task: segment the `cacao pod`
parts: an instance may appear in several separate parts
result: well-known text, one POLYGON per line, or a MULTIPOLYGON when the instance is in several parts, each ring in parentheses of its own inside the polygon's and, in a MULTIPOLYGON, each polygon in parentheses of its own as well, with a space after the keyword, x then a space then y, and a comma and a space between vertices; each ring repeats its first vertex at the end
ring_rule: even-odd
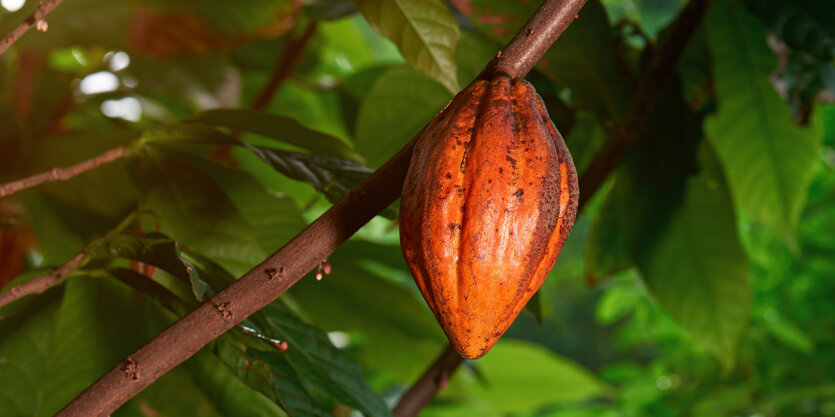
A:
POLYGON ((483 356, 509 327, 548 275, 573 225, 577 210, 578 194, 577 176, 571 156, 534 87, 525 80, 499 77, 491 81, 477 81, 461 92, 435 117, 416 142, 402 194, 400 221, 401 249, 419 289, 454 347, 463 357, 474 359, 483 356))

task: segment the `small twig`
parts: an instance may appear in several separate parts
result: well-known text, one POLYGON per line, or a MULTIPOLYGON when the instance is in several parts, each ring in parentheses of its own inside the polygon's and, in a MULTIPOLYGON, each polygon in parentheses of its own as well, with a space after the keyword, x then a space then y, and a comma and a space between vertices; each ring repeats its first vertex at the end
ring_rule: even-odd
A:
POLYGON ((58 268, 48 275, 37 277, 25 283, 12 287, 8 290, 0 294, 0 308, 16 300, 29 295, 38 294, 42 293, 60 283, 61 279, 67 274, 78 266, 85 256, 84 253, 79 253, 64 265, 58 268))
MULTIPOLYGON (((163 374, 188 358, 208 343, 278 297, 327 257, 362 226, 400 197, 414 145, 419 133, 408 144, 283 247, 221 292, 159 334, 108 372, 60 411, 55 417, 107 416, 163 374), (123 369, 127 364, 143 372, 127 374, 123 369)), ((501 74, 514 78, 524 77, 555 40, 575 17, 586 0, 547 0, 522 30, 485 69, 480 77, 501 74)))
POLYGON ((124 156, 127 152, 127 145, 111 149, 97 156, 72 166, 64 168, 55 168, 49 171, 26 178, 8 183, 0 185, 0 198, 2 198, 22 190, 27 189, 48 182, 70 179, 78 175, 124 156))
POLYGON ((289 35, 282 53, 277 64, 268 81, 250 105, 250 109, 255 110, 262 110, 267 107, 282 83, 288 78, 301 59, 307 42, 311 39, 317 28, 317 24, 315 21, 306 27, 302 34, 297 37, 289 35))
POLYGON ((0 40, 0 56, 31 28, 35 27, 40 31, 45 32, 48 27, 45 17, 60 4, 62 0, 43 0, 32 13, 26 19, 0 40))

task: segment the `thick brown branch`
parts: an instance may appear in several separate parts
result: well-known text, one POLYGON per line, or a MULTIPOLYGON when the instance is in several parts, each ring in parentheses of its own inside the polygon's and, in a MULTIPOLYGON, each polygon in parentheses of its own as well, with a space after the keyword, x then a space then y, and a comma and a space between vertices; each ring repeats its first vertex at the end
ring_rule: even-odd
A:
MULTIPOLYGON (((361 227, 399 197, 411 156, 414 139, 385 164, 351 191, 286 245, 240 279, 158 335, 111 370, 58 413, 58 417, 81 416, 106 416, 163 374, 192 355, 202 347, 256 311, 274 300, 324 259, 361 227)), ((548 0, 498 57, 491 62, 484 74, 493 73, 489 68, 514 78, 525 76, 536 62, 575 16, 586 0, 548 0), (505 60, 515 64, 504 65, 505 60)))
POLYGON ((0 198, 13 194, 19 191, 39 185, 48 182, 63 180, 67 180, 87 171, 91 170, 104 164, 115 160, 126 154, 127 148, 125 145, 109 150, 95 157, 66 168, 55 168, 49 171, 16 181, 0 185, 0 198))
POLYGON ((420 378, 405 392, 394 408, 392 413, 397 417, 411 417, 415 416, 422 410, 424 406, 430 402, 440 388, 444 387, 448 382, 451 375, 462 362, 462 358, 449 343, 447 346, 420 378))
POLYGON ((598 189, 622 159, 634 141, 644 133, 644 125, 665 89, 667 84, 673 77, 680 58, 693 35, 701 23, 710 5, 710 0, 692 0, 679 15, 673 23, 670 30, 656 51, 649 65, 637 83, 631 99, 630 113, 622 126, 616 128, 580 178, 580 206, 584 205, 594 193, 588 190, 598 189))
POLYGON ((29 295, 42 293, 47 290, 58 284, 65 275, 77 267, 84 258, 84 253, 79 253, 68 262, 48 275, 35 278, 23 284, 12 287, 8 290, 0 294, 0 308, 16 300, 29 295))
POLYGON ((60 4, 62 0, 42 0, 35 11, 9 33, 0 40, 0 56, 31 28, 34 27, 41 31, 47 31, 47 24, 45 20, 46 15, 52 11, 60 4))
MULTIPOLYGON (((709 5, 709 0, 692 0, 677 18, 664 42, 657 51, 648 69, 639 81, 631 105, 630 114, 623 128, 616 129, 609 137, 603 149, 598 153, 590 166, 580 178, 580 198, 578 210, 582 211, 586 204, 612 172, 629 147, 642 132, 642 125, 646 121, 660 96, 667 82, 672 78, 679 59, 687 44, 703 18, 709 5)), ((433 362, 420 379, 403 395, 394 409, 396 417, 411 417, 416 415, 434 396, 445 381, 463 361, 449 344, 440 357, 433 362)))
POLYGON ((274 70, 271 74, 268 81, 250 105, 250 109, 255 110, 262 110, 267 107, 282 83, 288 78, 301 59, 306 45, 316 31, 317 23, 313 22, 306 27, 303 33, 296 38, 289 34, 284 49, 274 70))

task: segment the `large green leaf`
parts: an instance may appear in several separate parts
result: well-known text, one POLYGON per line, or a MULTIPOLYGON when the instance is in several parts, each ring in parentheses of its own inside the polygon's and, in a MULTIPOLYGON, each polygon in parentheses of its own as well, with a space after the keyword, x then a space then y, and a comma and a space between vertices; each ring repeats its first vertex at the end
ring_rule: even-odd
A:
POLYGON ((266 352, 249 348, 225 336, 216 342, 215 354, 229 367, 234 371, 240 380, 275 401, 292 417, 326 417, 331 415, 320 407, 303 386, 296 372, 288 363, 283 352, 266 352))
MULTIPOLYGON (((296 204, 289 198, 266 190, 247 172, 226 167, 203 158, 196 158, 191 161, 205 171, 220 185, 230 198, 246 221, 254 228, 260 244, 266 252, 274 252, 286 243, 305 227, 306 223, 302 217, 296 204)), ((306 157, 316 158, 320 156, 316 155, 300 154, 306 157)), ((356 164, 360 164, 352 160, 345 160, 356 164)))
POLYGON ((526 342, 514 340, 500 340, 486 356, 477 362, 477 367, 486 383, 472 386, 472 395, 487 403, 495 410, 504 413, 530 411, 549 405, 584 401, 605 394, 606 386, 588 371, 573 363, 539 346, 526 342))
POLYGON ((155 148, 145 148, 139 167, 139 182, 141 191, 141 207, 154 213, 159 224, 160 230, 182 244, 210 257, 238 276, 265 258, 254 229, 245 219, 224 191, 209 175, 178 155, 155 148))
POLYGON ((291 118, 258 111, 231 109, 218 109, 207 111, 199 114, 190 119, 193 122, 249 132, 275 139, 288 144, 317 153, 356 159, 358 155, 345 142, 333 136, 311 129, 291 118))
MULTIPOLYGON (((52 336, 54 331, 55 321, 60 306, 61 288, 44 293, 39 296, 21 300, 2 309, 0 320, 0 372, 0 414, 11 417, 46 416, 57 410, 48 410, 40 411, 46 381, 51 375, 48 371, 47 363, 55 344, 52 336)), ((73 394, 68 390, 63 392, 47 394, 68 397, 73 394)))
POLYGON ((672 84, 651 116, 646 126, 646 132, 635 144, 625 160, 616 172, 612 188, 598 214, 588 241, 586 261, 586 275, 593 281, 606 277, 633 265, 642 248, 647 247, 665 227, 682 201, 687 177, 697 172, 696 149, 701 139, 700 129, 701 117, 692 113, 679 95, 680 91, 676 84, 672 84))
POLYGON ((144 325, 139 301, 127 287, 111 281, 75 277, 59 290, 53 290, 43 295, 32 297, 5 308, 0 321, 0 359, 0 399, 0 414, 7 416, 51 416, 125 356, 141 345, 144 325))
POLYGON ((362 370, 334 346, 323 331, 301 320, 288 308, 279 302, 274 302, 249 319, 263 332, 273 338, 287 342, 288 346, 286 356, 287 360, 302 380, 318 391, 334 400, 357 409, 370 417, 392 417, 387 405, 370 388, 363 375, 362 370))
POLYGON ((674 213, 666 227, 638 256, 636 263, 652 295, 671 315, 718 357, 726 370, 734 365, 736 354, 736 346, 749 319, 751 294, 749 279, 749 267, 745 252, 739 242, 732 202, 721 171, 710 146, 704 143, 700 150, 700 174, 687 180, 686 191, 681 205, 674 213))
POLYGON ((710 147, 701 139, 701 116, 692 113, 682 99, 678 88, 669 88, 647 125, 647 134, 635 144, 630 155, 621 167, 589 241, 588 273, 594 277, 603 277, 633 265, 637 266, 653 296, 683 327, 704 344, 728 367, 734 362, 736 346, 750 314, 750 295, 747 260, 738 238, 733 207, 721 172, 710 147))
POLYGON ((774 70, 776 61, 766 42, 764 29, 738 2, 721 0, 713 5, 707 19, 708 37, 714 62, 714 78, 719 112, 707 120, 706 130, 715 147, 723 166, 737 206, 745 212, 785 234, 792 233, 805 199, 815 159, 818 153, 820 135, 814 129, 798 127, 793 123, 789 109, 769 83, 769 73, 774 70))
POLYGON ((402 147, 450 101, 451 95, 439 85, 411 68, 405 67, 396 67, 387 71, 377 79, 361 106, 356 125, 356 148, 365 157, 372 168, 379 167, 402 147))
POLYGON ((459 32, 457 23, 446 5, 441 0, 352 0, 373 28, 396 44, 406 60, 414 67, 440 83, 450 92, 454 94, 460 90, 456 76, 456 49, 458 45, 459 32))

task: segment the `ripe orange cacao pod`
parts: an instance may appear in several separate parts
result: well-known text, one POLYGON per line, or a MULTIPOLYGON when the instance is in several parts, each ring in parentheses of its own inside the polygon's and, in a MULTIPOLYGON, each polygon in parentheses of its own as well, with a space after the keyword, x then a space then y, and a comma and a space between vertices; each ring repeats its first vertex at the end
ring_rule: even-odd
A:
POLYGON ((474 359, 483 356, 508 328, 543 282, 552 268, 573 225, 577 210, 578 192, 577 176, 571 156, 533 86, 525 80, 499 77, 491 81, 477 81, 458 94, 442 112, 437 115, 416 141, 402 195, 400 220, 401 246, 408 265, 422 294, 454 347, 464 357, 474 359))

